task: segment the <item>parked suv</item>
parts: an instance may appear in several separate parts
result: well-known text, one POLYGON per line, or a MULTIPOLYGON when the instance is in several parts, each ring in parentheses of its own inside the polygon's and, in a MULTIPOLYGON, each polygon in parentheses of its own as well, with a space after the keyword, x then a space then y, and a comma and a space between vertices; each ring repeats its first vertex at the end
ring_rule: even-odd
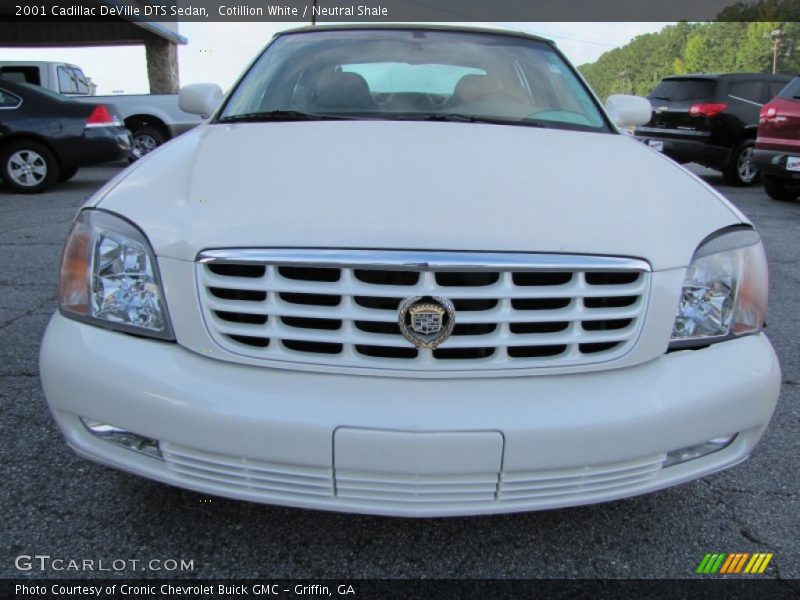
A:
POLYGON ((637 138, 681 163, 695 162, 710 168, 722 171, 726 184, 744 186, 754 184, 760 176, 752 161, 760 108, 773 97, 791 80, 791 76, 750 73, 730 73, 674 76, 666 78, 647 96, 653 107, 653 118, 646 125, 636 128, 635 134, 637 138))
POLYGON ((768 195, 777 200, 795 200, 800 194, 800 77, 796 77, 772 100, 761 108, 756 144, 754 154, 754 164, 764 175, 764 186, 768 195))

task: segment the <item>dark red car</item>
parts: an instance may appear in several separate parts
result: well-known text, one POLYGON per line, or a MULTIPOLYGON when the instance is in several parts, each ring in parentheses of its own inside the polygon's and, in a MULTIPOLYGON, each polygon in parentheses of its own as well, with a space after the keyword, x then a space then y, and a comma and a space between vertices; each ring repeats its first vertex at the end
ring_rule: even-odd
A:
POLYGON ((756 144, 753 160, 758 169, 762 172, 766 192, 772 198, 778 200, 793 200, 800 196, 800 77, 796 77, 774 98, 761 108, 756 144))

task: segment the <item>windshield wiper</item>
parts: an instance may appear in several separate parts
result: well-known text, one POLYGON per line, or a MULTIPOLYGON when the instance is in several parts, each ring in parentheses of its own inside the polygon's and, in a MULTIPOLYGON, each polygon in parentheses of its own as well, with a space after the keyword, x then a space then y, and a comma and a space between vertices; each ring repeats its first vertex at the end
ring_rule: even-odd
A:
POLYGON ((548 127, 540 121, 528 120, 524 118, 518 119, 510 119, 495 117, 471 115, 456 113, 429 113, 431 114, 420 115, 420 119, 431 121, 462 122, 496 124, 534 126, 535 127, 548 127))
POLYGON ((667 97, 659 96, 651 96, 651 98, 656 99, 658 99, 666 101, 670 101, 671 100, 667 97))
POLYGON ((318 114, 313 114, 292 110, 273 110, 269 111, 253 112, 226 116, 221 118, 216 122, 257 122, 280 121, 305 121, 328 120, 338 120, 349 119, 345 116, 318 114))

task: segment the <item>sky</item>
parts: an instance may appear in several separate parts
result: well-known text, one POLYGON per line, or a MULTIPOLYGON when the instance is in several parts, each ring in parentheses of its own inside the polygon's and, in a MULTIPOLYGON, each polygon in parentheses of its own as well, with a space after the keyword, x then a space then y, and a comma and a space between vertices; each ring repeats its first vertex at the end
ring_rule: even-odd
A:
MULTIPOLYGON (((216 83, 226 91, 250 62, 264 47, 275 32, 308 23, 243 23, 180 23, 180 33, 188 39, 188 44, 179 47, 178 53, 181 84, 204 83, 216 83)), ((83 48, 0 48, 0 60, 49 60, 73 63, 81 67, 86 75, 98 86, 97 94, 128 93, 145 93, 149 92, 144 47, 125 47, 83 48)), ((644 22, 606 23, 469 23, 474 25, 526 31, 552 39, 575 65, 594 61, 606 51, 624 45, 638 35, 658 31, 670 23, 644 22)))

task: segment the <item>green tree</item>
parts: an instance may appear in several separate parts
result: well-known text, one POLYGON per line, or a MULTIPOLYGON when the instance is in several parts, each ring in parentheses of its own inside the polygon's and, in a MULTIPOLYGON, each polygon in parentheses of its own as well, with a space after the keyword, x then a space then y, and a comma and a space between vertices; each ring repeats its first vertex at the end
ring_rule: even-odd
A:
POLYGON ((738 71, 771 72, 774 43, 771 34, 778 29, 783 33, 778 55, 778 72, 793 74, 800 70, 800 0, 765 0, 757 4, 758 12, 751 12, 748 4, 726 13, 729 20, 710 23, 679 23, 666 27, 658 33, 638 36, 625 46, 605 53, 594 63, 582 65, 580 69, 601 99, 615 93, 648 94, 662 78, 673 74, 734 72, 738 71), (794 8, 798 8, 798 20, 764 20, 766 15, 790 14, 794 8), (738 14, 751 14, 761 22, 743 22, 733 19, 738 14))
POLYGON ((741 45, 738 50, 737 55, 742 70, 770 73, 772 72, 773 44, 770 33, 781 28, 781 22, 753 22, 748 24, 748 29, 741 45))

